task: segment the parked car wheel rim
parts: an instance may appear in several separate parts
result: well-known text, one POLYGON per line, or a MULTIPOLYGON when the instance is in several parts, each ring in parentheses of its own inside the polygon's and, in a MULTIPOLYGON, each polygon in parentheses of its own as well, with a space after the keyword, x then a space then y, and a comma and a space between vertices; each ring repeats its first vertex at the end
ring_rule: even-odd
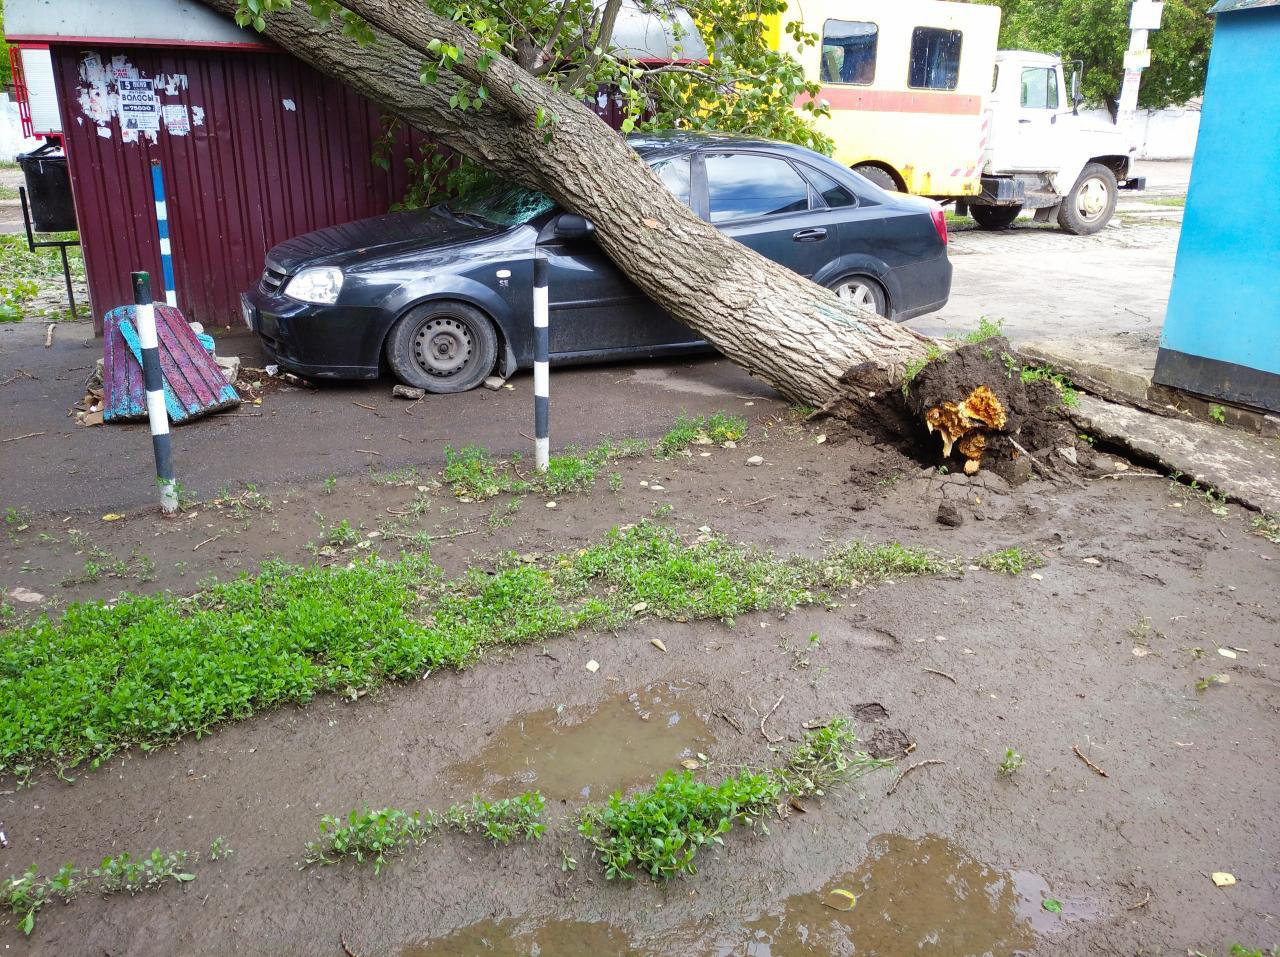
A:
POLYGON ((1091 177, 1079 186, 1075 199, 1075 205, 1078 216, 1085 221, 1094 221, 1104 214, 1109 204, 1109 192, 1108 187, 1101 177, 1091 177))
POLYGON ((433 377, 446 378, 455 376, 466 368, 473 354, 475 345, 474 338, 466 323, 452 317, 434 317, 422 325, 414 338, 413 351, 416 363, 423 372, 433 377))
POLYGON ((852 279, 839 283, 833 290, 837 297, 859 307, 878 313, 879 309, 876 293, 866 282, 856 279, 852 279))

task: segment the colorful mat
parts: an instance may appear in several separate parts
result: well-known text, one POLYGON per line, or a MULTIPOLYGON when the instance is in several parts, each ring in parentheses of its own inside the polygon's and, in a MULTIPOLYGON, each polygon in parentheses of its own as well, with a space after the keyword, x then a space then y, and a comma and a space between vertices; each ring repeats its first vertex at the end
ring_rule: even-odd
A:
MULTIPOLYGON (((210 353, 203 346, 178 308, 157 304, 154 307, 166 405, 171 423, 179 424, 209 413, 236 406, 241 400, 234 388, 228 383, 210 353)), ((109 310, 104 317, 104 359, 103 382, 104 421, 145 419, 147 415, 141 360, 141 350, 135 324, 136 306, 128 305, 109 310)))

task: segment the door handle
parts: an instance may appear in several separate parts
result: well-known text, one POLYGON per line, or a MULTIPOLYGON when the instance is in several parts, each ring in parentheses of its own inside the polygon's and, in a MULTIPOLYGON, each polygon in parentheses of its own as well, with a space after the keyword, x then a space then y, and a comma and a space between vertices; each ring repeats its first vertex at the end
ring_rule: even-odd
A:
POLYGON ((792 237, 795 242, 814 242, 822 240, 826 238, 827 232, 826 228, 808 228, 799 230, 793 233, 792 237))
POLYGON ((1030 124, 1032 121, 1029 119, 1020 119, 1018 120, 1019 124, 1030 124))

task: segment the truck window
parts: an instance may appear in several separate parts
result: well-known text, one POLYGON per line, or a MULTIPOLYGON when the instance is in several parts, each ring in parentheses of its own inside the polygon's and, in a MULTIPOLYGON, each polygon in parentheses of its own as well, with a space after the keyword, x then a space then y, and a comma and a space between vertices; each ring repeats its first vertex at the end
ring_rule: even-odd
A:
POLYGON ((705 163, 708 191, 710 221, 714 223, 766 215, 807 210, 809 205, 809 186, 789 163, 777 158, 745 153, 706 156, 705 163))
POLYGON ((821 82, 867 85, 874 81, 878 40, 878 27, 875 23, 840 20, 828 20, 824 22, 820 75, 821 82))
POLYGON ((953 90, 957 87, 962 37, 962 31, 936 28, 918 27, 913 30, 909 69, 908 86, 914 88, 953 90))
POLYGON ((1021 75, 1021 106, 1026 108, 1057 109, 1059 104, 1056 70, 1052 68, 1023 68, 1021 75))

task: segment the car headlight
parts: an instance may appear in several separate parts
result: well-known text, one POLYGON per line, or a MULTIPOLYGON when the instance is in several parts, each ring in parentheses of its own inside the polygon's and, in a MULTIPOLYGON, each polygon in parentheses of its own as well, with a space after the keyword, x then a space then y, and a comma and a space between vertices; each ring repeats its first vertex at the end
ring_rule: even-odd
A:
POLYGON ((305 302, 319 304, 333 304, 337 300, 344 278, 341 269, 334 267, 310 267, 302 270, 289 281, 284 291, 287 296, 305 302))

